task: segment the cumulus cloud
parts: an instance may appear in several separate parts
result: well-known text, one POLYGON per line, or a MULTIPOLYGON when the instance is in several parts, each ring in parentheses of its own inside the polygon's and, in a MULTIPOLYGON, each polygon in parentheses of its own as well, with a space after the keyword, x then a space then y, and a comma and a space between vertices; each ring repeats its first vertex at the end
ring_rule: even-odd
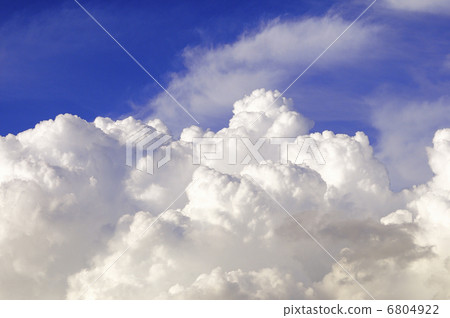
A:
MULTIPOLYGON (((185 128, 180 137, 163 146, 172 148, 172 160, 153 175, 125 166, 125 143, 129 135, 147 125, 161 132, 170 133, 161 120, 142 122, 131 118, 115 121, 108 118, 97 118, 92 124, 72 115, 61 115, 20 134, 2 137, 0 143, 0 239, 1 253, 0 298, 188 299, 259 299, 370 298, 367 294, 313 241, 283 209, 288 211, 376 298, 446 298, 450 297, 449 266, 450 169, 450 129, 438 130, 427 153, 433 176, 427 183, 397 193, 389 190, 389 178, 383 165, 374 158, 367 136, 361 132, 351 136, 331 132, 309 133, 312 122, 293 110, 291 99, 279 98, 279 92, 259 89, 235 103, 229 126, 215 132, 194 126, 185 128), (259 164, 253 159, 247 164, 228 165, 224 160, 203 160, 201 165, 192 165, 192 139, 196 137, 226 138, 230 136, 254 138, 265 137, 291 137, 299 145, 307 139, 314 140, 327 164, 319 164, 313 160, 298 163, 288 155, 286 164, 277 160, 278 155, 265 149, 266 162, 259 164), (172 202, 187 186, 186 195, 172 202)), ((297 151, 294 146, 289 148, 289 153, 297 151)))
MULTIPOLYGON (((376 279, 367 279, 366 287, 372 290, 383 290, 382 298, 429 299, 448 299, 450 295, 450 282, 448 278, 450 270, 450 261, 448 245, 449 233, 448 228, 450 213, 450 202, 448 178, 450 135, 450 129, 444 129, 436 132, 433 142, 434 147, 428 149, 430 165, 435 175, 428 183, 411 190, 414 194, 414 198, 405 205, 408 210, 398 210, 381 219, 382 223, 392 230, 400 228, 412 234, 414 239, 414 249, 401 248, 400 254, 408 253, 407 262, 398 262, 395 258, 400 255, 384 256, 378 257, 369 262, 354 253, 354 259, 350 261, 344 257, 345 265, 351 268, 360 267, 359 272, 360 277, 368 277, 379 274, 376 279), (426 288, 415 288, 420 285, 426 288)), ((317 288, 331 297, 352 297, 342 285, 349 286, 348 281, 342 284, 342 274, 335 265, 333 271, 325 276, 322 282, 317 284, 317 288)), ((399 242, 397 237, 390 243, 394 245, 399 242)))

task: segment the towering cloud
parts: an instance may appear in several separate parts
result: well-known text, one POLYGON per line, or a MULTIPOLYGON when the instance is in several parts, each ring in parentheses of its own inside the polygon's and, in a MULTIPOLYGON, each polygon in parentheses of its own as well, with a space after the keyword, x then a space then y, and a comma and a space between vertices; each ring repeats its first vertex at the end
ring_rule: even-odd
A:
POLYGON ((234 103, 234 114, 228 126, 217 132, 205 131, 195 126, 185 128, 178 140, 171 140, 172 160, 153 175, 125 166, 125 145, 127 137, 147 124, 164 133, 169 131, 159 119, 144 123, 131 118, 117 121, 99 117, 91 124, 73 115, 62 115, 15 136, 2 137, 0 143, 0 251, 1 257, 0 298, 101 298, 184 299, 369 298, 369 293, 376 298, 450 298, 449 220, 450 216, 450 128, 437 131, 428 155, 433 177, 425 184, 398 192, 391 192, 387 174, 382 164, 374 158, 367 136, 361 132, 348 136, 327 131, 308 134, 313 122, 292 110, 292 101, 279 97, 279 92, 260 89, 234 103), (276 153, 261 149, 267 159, 262 165, 256 163, 229 165, 225 160, 203 160, 201 165, 192 165, 192 140, 196 137, 231 137, 250 137, 253 143, 260 137, 292 137, 299 145, 307 139, 314 141, 325 161, 324 165, 309 159, 300 164, 288 157, 287 164, 279 161, 276 153), (364 291, 316 242, 321 244, 368 292, 364 291))

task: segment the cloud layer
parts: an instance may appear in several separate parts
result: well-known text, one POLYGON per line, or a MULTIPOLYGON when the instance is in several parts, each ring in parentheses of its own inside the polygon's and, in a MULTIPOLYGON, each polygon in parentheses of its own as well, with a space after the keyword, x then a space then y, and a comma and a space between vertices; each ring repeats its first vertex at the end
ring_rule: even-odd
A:
MULTIPOLYGON (((433 177, 425 184, 396 193, 389 191, 389 180, 384 166, 374 158, 367 136, 361 132, 351 136, 327 132, 308 134, 312 122, 292 110, 292 101, 282 98, 273 103, 280 93, 261 89, 236 102, 229 126, 215 133, 193 126, 185 129, 179 139, 171 142, 172 160, 153 175, 125 166, 125 144, 127 136, 143 127, 143 123, 132 118, 116 121, 98 117, 92 124, 74 115, 61 115, 20 134, 2 137, 0 143, 0 251, 1 257, 0 298, 203 299, 370 298, 306 233, 293 219, 306 229, 376 298, 450 298, 449 222, 450 218, 450 128, 436 131, 432 147, 427 150, 433 177), (321 165, 311 160, 301 164, 277 162, 275 153, 267 163, 229 166, 223 161, 205 160, 200 166, 192 164, 192 138, 200 136, 218 137, 235 136, 256 138, 260 136, 295 137, 299 143, 306 138, 314 138, 327 164, 321 165), (173 204, 187 186, 187 191, 173 204), (261 113, 261 119, 251 125, 261 113)), ((152 120, 146 124, 162 132, 168 131, 160 120, 152 120)))
POLYGON ((446 14, 450 14, 450 5, 448 1, 444 0, 430 0, 426 1, 416 0, 385 0, 385 4, 395 9, 410 11, 425 12, 431 13, 446 14))
MULTIPOLYGON (((232 103, 243 96, 244 94, 260 87, 276 87, 283 90, 344 31, 352 21, 348 21, 337 15, 331 13, 325 16, 305 18, 288 21, 274 20, 262 25, 259 29, 244 33, 233 43, 211 47, 187 47, 183 54, 186 70, 180 73, 173 74, 167 88, 199 120, 203 127, 205 121, 216 122, 230 115, 232 103)), ((327 58, 316 64, 315 71, 352 65, 371 57, 379 40, 378 35, 381 27, 374 24, 366 24, 362 22, 351 26, 351 36, 342 36, 327 53, 327 58)), ((178 124, 173 122, 174 114, 179 118, 190 120, 164 92, 155 97, 141 111, 140 115, 149 113, 168 122, 172 128, 178 124)))

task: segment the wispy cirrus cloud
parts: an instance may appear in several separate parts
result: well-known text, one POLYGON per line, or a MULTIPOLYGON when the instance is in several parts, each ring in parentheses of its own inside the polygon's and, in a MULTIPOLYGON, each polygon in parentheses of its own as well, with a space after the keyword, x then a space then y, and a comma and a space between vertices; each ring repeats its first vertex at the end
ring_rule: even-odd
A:
MULTIPOLYGON (((173 74, 168 89, 201 120, 211 123, 218 122, 225 116, 229 116, 231 110, 230 105, 245 94, 259 87, 275 87, 282 91, 352 22, 344 19, 337 15, 330 14, 323 17, 303 18, 291 21, 275 20, 265 24, 259 29, 244 34, 235 42, 210 48, 200 47, 186 48, 184 52, 185 71, 173 74)), ((311 73, 326 69, 328 73, 338 70, 340 66, 358 65, 361 60, 366 59, 372 55, 379 39, 380 26, 360 22, 356 24, 340 39, 333 46, 315 66, 311 73)), ((148 105, 140 109, 141 114, 151 113, 176 126, 176 122, 185 123, 187 119, 175 109, 164 94, 160 94, 149 101, 148 105)))
POLYGON ((385 4, 394 9, 409 11, 423 12, 439 14, 450 14, 450 3, 445 0, 429 0, 425 1, 419 0, 384 0, 385 4))

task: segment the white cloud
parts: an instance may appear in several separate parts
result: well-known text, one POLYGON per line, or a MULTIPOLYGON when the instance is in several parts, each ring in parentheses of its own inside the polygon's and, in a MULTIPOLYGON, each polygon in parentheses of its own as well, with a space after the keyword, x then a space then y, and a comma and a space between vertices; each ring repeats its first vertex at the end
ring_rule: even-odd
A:
MULTIPOLYGON (((232 103, 258 87, 276 87, 280 90, 284 89, 352 22, 335 15, 330 15, 319 18, 314 17, 291 21, 272 21, 253 32, 243 34, 236 42, 211 48, 196 47, 184 49, 185 72, 174 74, 167 88, 203 125, 230 116, 232 103)), ((380 27, 360 21, 356 24, 332 46, 314 67, 315 71, 322 69, 354 64, 373 55, 374 47, 378 41, 377 35, 380 27)), ((144 108, 143 112, 156 112, 152 115, 162 119, 173 127, 184 127, 183 123, 192 122, 165 93, 161 93, 144 108)))
POLYGON ((450 5, 449 1, 445 0, 425 0, 427 1, 421 0, 385 0, 385 3, 389 6, 395 9, 411 11, 427 12, 431 13, 446 14, 450 14, 450 5))
MULTIPOLYGON (((415 196, 406 206, 409 210, 398 210, 380 220, 391 231, 398 229, 411 233, 414 238, 415 248, 403 248, 401 253, 408 262, 399 262, 396 255, 389 257, 381 255, 368 262, 355 251, 349 252, 350 257, 343 259, 344 265, 355 270, 361 278, 366 281, 365 288, 379 292, 382 298, 425 299, 448 299, 450 295, 450 251, 448 244, 449 240, 450 202, 448 178, 448 163, 450 159, 450 129, 438 130, 433 141, 434 147, 429 149, 429 158, 431 166, 435 175, 431 181, 412 190, 415 196), (370 279, 374 274, 378 274, 377 279, 370 279), (411 223, 411 211, 414 216, 413 223, 411 223), (425 286, 425 288, 417 288, 417 286, 425 286)), ((316 287, 318 292, 315 296, 325 295, 329 297, 337 297, 350 298, 358 292, 335 265, 333 269, 316 287)), ((395 246, 398 241, 398 236, 395 241, 390 241, 391 245, 395 246)))
POLYGON ((173 286, 169 291, 168 295, 163 295, 168 298, 185 299, 286 299, 293 298, 293 295, 305 297, 307 290, 300 284, 296 284, 290 275, 283 274, 278 270, 269 268, 265 268, 258 271, 243 272, 242 270, 233 271, 225 273, 220 267, 214 269, 209 273, 203 274, 198 277, 193 284, 186 288, 180 285, 173 286))
POLYGON ((413 219, 413 217, 410 211, 401 209, 392 213, 385 217, 381 218, 380 222, 385 225, 394 224, 412 223, 413 219))
MULTIPOLYGON (((434 177, 427 183, 395 194, 389 190, 389 180, 382 164, 375 159, 367 137, 362 133, 350 136, 329 132, 307 134, 312 123, 291 109, 292 101, 281 99, 269 107, 279 92, 257 90, 237 103, 229 126, 216 133, 193 127, 184 130, 180 140, 171 141, 173 159, 153 176, 125 166, 125 138, 144 124, 131 118, 114 122, 107 118, 98 118, 91 124, 73 115, 61 115, 19 135, 2 137, 0 143, 0 254, 3 260, 0 273, 0 298, 94 298, 117 299, 216 298, 220 299, 325 298, 364 298, 368 297, 298 226, 270 197, 269 193, 297 218, 376 298, 448 298, 450 262, 449 245, 450 187, 449 183, 450 129, 439 130, 435 135, 433 147, 427 150, 434 177), (314 138, 326 160, 325 166, 309 162, 301 165, 272 162, 227 167, 225 163, 208 161, 201 166, 191 165, 192 149, 187 141, 194 136, 256 136, 271 132, 301 138, 314 138), (156 219, 190 182, 187 193, 160 218, 156 219), (96 282, 91 284, 129 246, 129 250, 96 282), (255 117, 263 113, 262 125, 250 126, 255 117)), ((161 121, 153 120, 150 124, 161 131, 168 131, 161 121)))

